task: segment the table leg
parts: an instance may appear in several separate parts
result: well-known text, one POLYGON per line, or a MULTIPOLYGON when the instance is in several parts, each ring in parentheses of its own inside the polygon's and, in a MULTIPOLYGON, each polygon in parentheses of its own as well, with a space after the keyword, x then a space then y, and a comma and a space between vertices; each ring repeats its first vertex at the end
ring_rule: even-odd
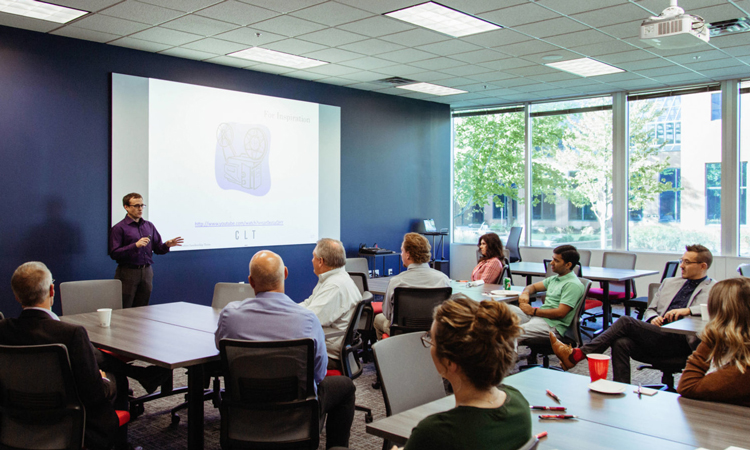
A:
POLYGON ((603 293, 603 297, 602 301, 603 303, 602 307, 603 313, 603 323, 602 330, 608 329, 610 324, 612 320, 611 307, 611 303, 609 297, 609 281, 602 281, 603 293))
POLYGON ((204 446, 204 390, 203 386, 204 380, 204 365, 198 364, 188 368, 188 450, 203 450, 204 446))
POLYGON ((532 284, 532 275, 526 275, 526 280, 527 286, 528 286, 532 284))

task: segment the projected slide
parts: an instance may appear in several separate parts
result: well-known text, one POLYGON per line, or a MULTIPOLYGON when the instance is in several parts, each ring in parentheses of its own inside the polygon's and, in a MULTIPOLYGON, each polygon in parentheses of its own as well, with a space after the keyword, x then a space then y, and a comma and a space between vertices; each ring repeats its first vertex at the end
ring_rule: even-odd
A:
POLYGON ((159 80, 113 75, 113 203, 112 224, 121 220, 125 213, 121 206, 121 197, 131 191, 141 192, 148 207, 143 216, 153 222, 164 239, 182 235, 185 245, 171 250, 209 249, 254 246, 290 245, 312 243, 321 237, 338 237, 338 211, 333 218, 335 225, 327 225, 328 218, 321 218, 321 210, 329 215, 332 205, 329 196, 332 191, 337 211, 339 198, 339 109, 311 103, 159 80), (321 163, 327 166, 335 159, 335 186, 319 174, 321 163), (326 122, 333 120, 333 125, 321 124, 321 114, 326 122), (127 100, 130 108, 117 108, 127 100), (133 99, 134 92, 140 92, 140 100, 133 99), (139 110, 148 118, 138 117, 139 110), (333 130, 335 140, 328 135, 333 130))

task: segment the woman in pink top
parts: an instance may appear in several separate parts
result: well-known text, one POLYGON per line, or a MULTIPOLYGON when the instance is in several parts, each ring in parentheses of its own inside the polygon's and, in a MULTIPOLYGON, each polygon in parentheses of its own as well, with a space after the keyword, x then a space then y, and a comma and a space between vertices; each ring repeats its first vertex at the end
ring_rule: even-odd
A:
POLYGON ((503 268, 502 260, 504 256, 502 243, 497 234, 491 232, 479 237, 478 246, 482 256, 472 273, 471 280, 473 281, 482 280, 486 283, 492 284, 497 283, 503 268))

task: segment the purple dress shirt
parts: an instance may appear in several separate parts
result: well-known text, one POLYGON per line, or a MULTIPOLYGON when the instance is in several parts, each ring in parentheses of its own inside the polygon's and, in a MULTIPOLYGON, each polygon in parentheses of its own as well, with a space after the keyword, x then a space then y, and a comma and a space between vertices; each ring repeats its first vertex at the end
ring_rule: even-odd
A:
POLYGON ((169 248, 166 244, 162 242, 162 238, 152 223, 142 218, 137 223, 127 215, 124 219, 112 227, 109 238, 109 256, 119 264, 142 265, 149 265, 153 264, 152 253, 163 254, 169 252, 169 248), (136 242, 143 237, 151 237, 150 242, 145 246, 140 248, 136 247, 136 242))

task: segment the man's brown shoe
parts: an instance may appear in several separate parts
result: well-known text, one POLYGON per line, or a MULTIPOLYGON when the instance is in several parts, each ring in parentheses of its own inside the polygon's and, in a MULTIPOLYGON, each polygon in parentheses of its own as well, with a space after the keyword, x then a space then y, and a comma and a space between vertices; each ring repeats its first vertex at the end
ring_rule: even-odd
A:
POLYGON ((553 351, 558 358, 563 369, 567 371, 574 367, 577 364, 571 361, 570 357, 573 352, 573 348, 569 345, 567 345, 557 340, 557 339, 553 332, 550 332, 550 341, 553 351))

